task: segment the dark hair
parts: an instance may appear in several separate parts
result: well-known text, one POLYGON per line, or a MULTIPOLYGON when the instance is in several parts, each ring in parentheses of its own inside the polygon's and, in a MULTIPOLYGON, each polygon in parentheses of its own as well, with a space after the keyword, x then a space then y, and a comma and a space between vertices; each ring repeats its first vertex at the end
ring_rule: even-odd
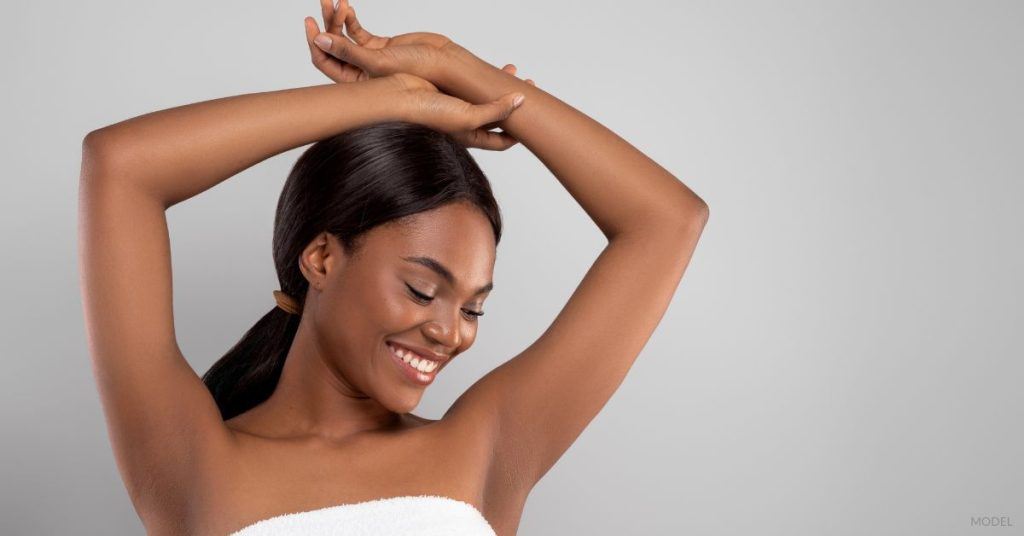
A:
MULTIPOLYGON (((463 200, 477 206, 490 220, 497 244, 501 236, 501 217, 488 180, 466 148, 448 135, 417 124, 394 121, 374 124, 351 130, 314 143, 297 160, 285 183, 277 205, 273 234, 273 255, 281 290, 296 300, 300 307, 309 285, 298 266, 298 258, 304 248, 321 232, 330 232, 353 255, 360 249, 363 234, 380 225, 453 202, 463 200)), ((266 400, 273 392, 279 380, 286 356, 297 330, 300 317, 275 306, 252 326, 237 343, 204 374, 202 379, 214 397, 224 421, 244 412, 266 400)))

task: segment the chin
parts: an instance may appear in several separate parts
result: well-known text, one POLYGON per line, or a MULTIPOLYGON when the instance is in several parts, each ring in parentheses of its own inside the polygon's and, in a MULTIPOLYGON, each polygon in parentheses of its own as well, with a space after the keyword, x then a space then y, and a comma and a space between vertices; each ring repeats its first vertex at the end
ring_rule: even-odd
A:
POLYGON ((392 403, 382 403, 389 411, 400 414, 404 414, 412 412, 419 406, 421 396, 417 395, 414 400, 397 400, 392 403))

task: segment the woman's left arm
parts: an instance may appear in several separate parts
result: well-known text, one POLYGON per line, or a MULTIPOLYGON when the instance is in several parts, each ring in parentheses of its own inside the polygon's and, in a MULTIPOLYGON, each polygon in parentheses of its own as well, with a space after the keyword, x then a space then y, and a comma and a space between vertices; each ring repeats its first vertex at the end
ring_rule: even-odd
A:
POLYGON ((708 206, 681 181, 606 127, 555 97, 482 60, 440 34, 420 33, 398 35, 379 50, 360 46, 371 39, 356 26, 351 30, 356 43, 335 33, 324 47, 331 55, 374 76, 406 71, 427 79, 445 93, 473 103, 486 102, 512 91, 526 96, 514 115, 495 123, 536 155, 590 216, 609 241, 551 325, 530 346, 481 378, 456 400, 441 420, 453 436, 481 439, 492 453, 488 493, 523 497, 567 449, 613 395, 662 318, 686 268, 708 218, 708 206))
POLYGON ((453 42, 446 46, 446 58, 436 83, 440 89, 469 102, 486 102, 501 94, 516 91, 527 97, 515 114, 497 125, 517 139, 541 160, 576 200, 609 240, 638 229, 650 234, 660 224, 670 226, 683 222, 687 227, 701 228, 709 214, 708 205, 678 178, 605 126, 545 91, 485 62, 464 48, 453 42))
MULTIPOLYGON (((603 125, 550 94, 492 66, 453 44, 455 55, 437 82, 440 89, 474 103, 511 90, 527 95, 516 114, 496 124, 535 154, 564 186, 610 241, 551 324, 531 345, 477 381, 452 406, 445 416, 459 430, 489 429, 493 456, 491 471, 498 486, 491 492, 504 496, 501 488, 511 488, 523 497, 560 458, 615 393, 663 317, 689 263, 710 213, 705 202, 672 174, 603 125)), ((667 393, 655 395, 668 401, 667 393)))
POLYGON ((546 165, 610 240, 637 227, 649 229, 651 222, 668 218, 670 225, 681 220, 688 224, 708 219, 708 208, 704 201, 677 178, 616 134, 585 114, 532 84, 517 78, 511 65, 499 70, 441 34, 417 32, 390 37, 377 36, 364 29, 355 17, 352 9, 344 0, 338 10, 347 10, 325 19, 325 24, 338 33, 317 33, 316 23, 306 18, 306 36, 314 64, 328 76, 343 66, 356 76, 370 78, 398 73, 409 73, 425 79, 447 94, 471 103, 491 102, 512 92, 524 95, 526 100, 516 114, 493 125, 522 143, 546 165), (342 35, 335 20, 343 16, 349 36, 342 35))

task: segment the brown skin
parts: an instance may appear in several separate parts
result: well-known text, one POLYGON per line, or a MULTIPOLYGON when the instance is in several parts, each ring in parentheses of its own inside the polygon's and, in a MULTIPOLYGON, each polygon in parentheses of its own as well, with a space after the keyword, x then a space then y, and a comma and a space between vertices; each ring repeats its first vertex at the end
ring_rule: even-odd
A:
POLYGON ((150 534, 224 534, 273 515, 400 495, 437 494, 463 500, 478 508, 501 536, 515 534, 527 495, 614 394, 665 312, 694 251, 709 213, 704 202, 678 179, 606 127, 553 96, 480 59, 455 43, 433 46, 434 37, 407 34, 406 44, 370 49, 338 36, 331 54, 369 74, 364 80, 229 97, 150 113, 91 132, 84 141, 80 197, 80 249, 85 315, 94 370, 117 463, 134 505, 150 534), (494 261, 493 236, 481 213, 455 205, 420 215, 403 226, 375 229, 367 241, 367 257, 350 257, 331 236, 311 241, 299 261, 312 286, 279 388, 267 402, 225 424, 205 385, 181 353, 174 331, 167 209, 276 154, 358 126, 396 118, 450 133, 470 146, 502 150, 518 142, 540 159, 609 240, 553 323, 527 348, 512 356, 481 356, 501 363, 466 390, 437 422, 410 415, 423 393, 386 372, 382 343, 388 337, 461 353, 472 344, 477 328, 461 309, 477 307, 467 291, 491 279, 494 261), (407 251, 432 255, 450 266, 461 285, 448 289, 427 270, 396 264, 407 251), (400 277, 417 278, 439 297, 426 308, 410 301, 400 277), (514 110, 510 99, 518 92, 527 96, 523 105, 514 110), (484 131, 490 124, 507 134, 484 131))
MULTIPOLYGON (((347 0, 341 0, 337 11, 335 11, 330 0, 320 0, 325 33, 341 36, 346 36, 364 48, 375 50, 402 45, 427 43, 436 48, 442 48, 450 42, 448 38, 440 34, 425 32, 417 32, 391 37, 376 35, 363 28, 356 15, 354 7, 350 6, 347 0)), ((320 32, 316 22, 312 17, 305 17, 304 22, 311 59, 315 66, 329 78, 339 83, 364 80, 370 78, 369 74, 357 65, 340 60, 321 50, 312 41, 320 32)), ((516 74, 516 67, 512 64, 507 64, 501 69, 510 74, 516 74)), ((531 79, 525 79, 528 84, 536 85, 531 79)))
MULTIPOLYGON (((375 35, 363 27, 356 16, 355 9, 345 0, 340 0, 336 12, 330 0, 320 0, 325 34, 349 42, 353 42, 366 49, 382 51, 386 53, 409 52, 408 58, 414 59, 409 65, 421 66, 436 61, 431 59, 433 55, 421 53, 424 45, 432 52, 444 50, 455 43, 441 34, 426 32, 415 32, 391 37, 375 35)), ((369 72, 358 65, 338 58, 317 46, 313 41, 320 32, 316 22, 312 17, 306 17, 304 21, 306 36, 312 63, 331 80, 342 83, 365 80, 378 76, 369 72)), ((510 147, 519 141, 504 132, 488 132, 496 125, 491 123, 472 133, 458 133, 453 136, 468 146, 480 146, 480 142, 468 138, 487 137, 490 144, 489 148, 510 147)), ((419 76, 414 77, 408 72, 393 70, 396 74, 400 73, 409 87, 437 91, 437 87, 429 81, 419 76)), ((501 69, 511 75, 516 75, 517 69, 514 64, 507 64, 501 69)), ((535 81, 526 78, 525 82, 535 87, 535 81)), ((404 57, 396 54, 397 58, 404 57)))
POLYGON ((492 281, 496 247, 491 223, 474 205, 458 202, 412 216, 410 221, 378 227, 369 232, 358 255, 352 258, 334 236, 324 232, 305 249, 299 264, 310 283, 300 324, 275 393, 266 402, 226 423, 234 430, 271 437, 317 436, 340 442, 360 432, 401 424, 421 424, 416 416, 403 416, 417 407, 425 389, 406 380, 395 368, 384 340, 395 340, 454 357, 466 351, 476 339, 479 322, 466 311, 482 311, 486 294, 474 296, 472 291, 492 281), (460 276, 455 289, 429 268, 401 259, 410 256, 432 256, 460 276), (434 298, 428 306, 418 303, 405 285, 434 298))

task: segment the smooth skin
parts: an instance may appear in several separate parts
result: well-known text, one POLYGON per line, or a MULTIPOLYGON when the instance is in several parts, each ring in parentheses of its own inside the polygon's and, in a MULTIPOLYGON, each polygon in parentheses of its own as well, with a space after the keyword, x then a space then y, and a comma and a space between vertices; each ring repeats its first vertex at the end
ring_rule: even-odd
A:
POLYGON ((234 96, 153 112, 90 132, 84 140, 80 195, 80 250, 85 314, 93 366, 118 467, 135 507, 149 534, 226 534, 275 515, 400 495, 446 495, 479 508, 500 536, 515 534, 528 493, 610 399, 662 318, 686 268, 708 218, 707 205, 673 175, 598 122, 532 84, 486 62, 448 39, 438 47, 419 34, 398 35, 376 50, 359 44, 359 32, 349 25, 348 36, 333 32, 329 56, 367 74, 362 79, 336 80, 332 84, 234 96), (484 321, 468 313, 484 309, 486 295, 473 292, 492 279, 496 247, 487 220, 469 204, 457 203, 370 231, 363 254, 352 256, 327 232, 313 239, 297 261, 310 284, 297 333, 276 391, 264 404, 225 422, 205 385, 181 353, 174 330, 167 210, 268 157, 350 129, 387 120, 413 121, 451 134, 468 146, 501 151, 519 142, 540 159, 597 225, 609 241, 554 321, 533 343, 483 376, 461 395, 438 421, 411 415, 424 390, 399 375, 384 346, 384 339, 403 341, 456 357, 470 347, 484 321), (454 283, 403 256, 429 255, 447 265, 454 283), (417 300, 408 287, 433 297, 427 304, 417 300), (526 95, 521 107, 511 106, 515 94, 526 95))

